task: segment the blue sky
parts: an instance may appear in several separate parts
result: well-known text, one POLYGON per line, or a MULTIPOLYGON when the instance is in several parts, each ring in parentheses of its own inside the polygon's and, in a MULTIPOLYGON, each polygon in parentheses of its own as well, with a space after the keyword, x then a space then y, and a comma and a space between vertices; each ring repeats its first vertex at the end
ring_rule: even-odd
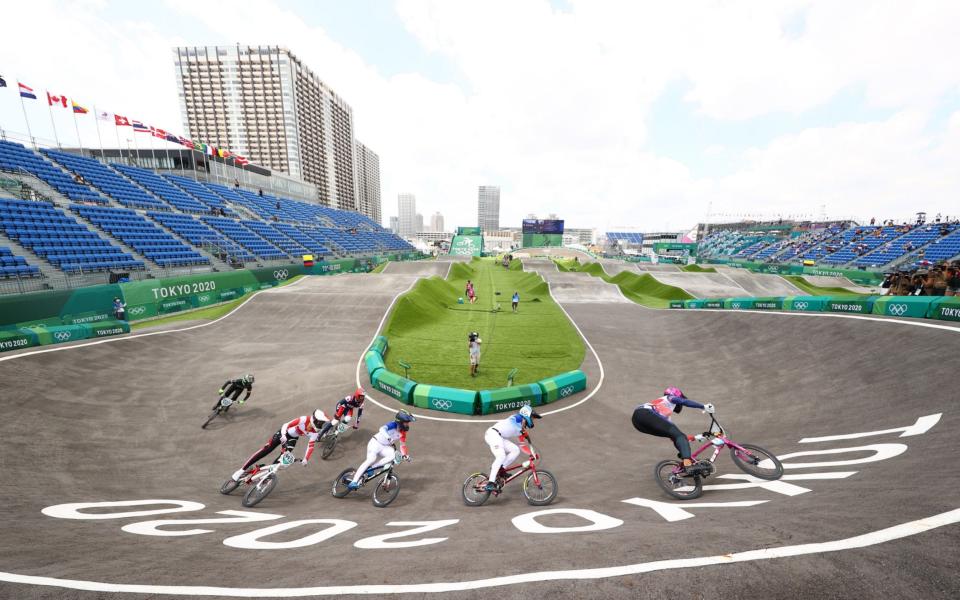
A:
MULTIPOLYGON (((832 216, 897 217, 921 210, 950 213, 960 190, 955 158, 960 148, 960 73, 951 60, 960 48, 953 26, 960 17, 960 3, 929 2, 920 10, 878 2, 705 2, 695 6, 610 0, 446 2, 442 0, 309 1, 246 2, 170 0, 146 4, 106 0, 36 0, 6 7, 6 21, 17 24, 0 41, 0 72, 12 87, 0 92, 0 128, 13 137, 24 134, 23 114, 14 89, 18 77, 43 92, 47 89, 172 130, 182 129, 170 51, 173 46, 240 43, 285 44, 353 106, 357 137, 381 155, 383 215, 395 214, 397 193, 414 192, 421 213, 443 212, 450 226, 472 224, 476 217, 476 188, 483 183, 502 186, 502 223, 512 225, 528 213, 558 213, 572 226, 653 229, 691 227, 712 203, 715 214, 801 214, 824 205, 832 216)), ((27 106, 35 136, 53 137, 46 103, 27 106)), ((59 135, 72 145, 77 135, 70 114, 54 114, 59 135)), ((81 117, 78 129, 86 144, 95 143, 95 128, 81 117)))

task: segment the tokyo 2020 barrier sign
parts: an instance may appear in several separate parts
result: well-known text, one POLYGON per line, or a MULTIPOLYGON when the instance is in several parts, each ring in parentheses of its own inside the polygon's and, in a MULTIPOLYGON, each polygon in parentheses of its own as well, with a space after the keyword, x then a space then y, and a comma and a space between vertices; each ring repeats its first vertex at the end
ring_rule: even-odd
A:
POLYGON ((389 342, 385 336, 377 336, 364 356, 364 361, 371 384, 374 388, 408 405, 464 415, 483 415, 517 410, 525 404, 536 406, 566 398, 586 389, 586 375, 580 370, 567 372, 532 383, 488 390, 476 391, 420 383, 389 371, 383 363, 389 342))
POLYGON ((794 312, 826 312, 920 318, 956 321, 960 321, 960 298, 953 297, 919 296, 798 296, 796 297, 701 299, 670 302, 670 308, 677 309, 775 310, 784 310, 794 312))
POLYGON ((294 264, 222 273, 216 272, 173 278, 144 280, 135 282, 93 286, 71 290, 60 290, 17 295, 0 298, 0 352, 40 345, 51 344, 129 332, 129 323, 116 320, 113 310, 114 298, 120 298, 126 305, 126 320, 133 322, 239 299, 250 293, 278 285, 298 275, 328 275, 352 272, 366 272, 385 260, 408 260, 420 257, 415 253, 399 253, 379 257, 340 259, 320 262, 310 267, 294 264))

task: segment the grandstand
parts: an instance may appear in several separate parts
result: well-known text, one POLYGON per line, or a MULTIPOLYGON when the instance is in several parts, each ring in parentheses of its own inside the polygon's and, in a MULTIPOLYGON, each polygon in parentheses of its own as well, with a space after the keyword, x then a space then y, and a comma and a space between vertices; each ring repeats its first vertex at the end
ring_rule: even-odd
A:
POLYGON ((882 226, 873 225, 863 226, 849 222, 828 224, 818 228, 783 225, 775 232, 768 226, 758 226, 754 231, 747 225, 740 224, 729 229, 720 226, 705 237, 700 244, 700 257, 707 260, 740 260, 783 264, 809 262, 829 266, 868 269, 887 269, 918 264, 924 261, 933 262, 960 258, 960 223, 951 223, 886 225, 882 226))
POLYGON ((170 269, 222 269, 299 261, 304 254, 332 258, 368 256, 384 252, 413 251, 413 247, 364 215, 259 192, 136 167, 54 149, 33 150, 13 142, 0 139, 0 170, 9 184, 2 195, 16 198, 0 197, 0 278, 51 278, 50 288, 59 286, 50 276, 123 270, 148 272, 170 269))

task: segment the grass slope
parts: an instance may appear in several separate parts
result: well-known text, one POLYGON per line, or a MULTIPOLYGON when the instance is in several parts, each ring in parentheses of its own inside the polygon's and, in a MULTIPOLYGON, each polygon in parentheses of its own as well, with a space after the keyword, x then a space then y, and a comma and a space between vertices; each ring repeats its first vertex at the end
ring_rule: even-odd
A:
POLYGON ((387 369, 403 374, 399 360, 411 364, 410 377, 417 381, 436 385, 479 390, 505 386, 509 370, 519 368, 515 383, 528 383, 580 367, 585 354, 585 348, 580 337, 561 309, 553 300, 546 284, 539 275, 518 270, 506 270, 493 260, 475 258, 469 263, 453 263, 448 280, 436 276, 419 281, 412 290, 398 299, 383 332, 389 340, 389 349, 386 359, 387 369), (479 331, 482 342, 480 375, 470 378, 467 336, 470 331, 479 331), (463 296, 467 278, 473 281, 477 296, 476 304, 458 304, 457 299, 463 296), (521 300, 518 314, 511 313, 510 299, 515 290, 520 292, 521 300), (498 303, 501 311, 493 311, 498 303))
POLYGON ((668 308, 671 300, 678 300, 693 299, 691 295, 679 288, 661 283, 652 275, 648 273, 638 273, 630 271, 623 271, 614 276, 608 275, 603 269, 601 263, 593 262, 582 264, 569 259, 557 259, 556 262, 559 270, 566 272, 583 272, 602 279, 607 282, 618 286, 623 294, 629 299, 642 305, 652 308, 668 308))
POLYGON ((681 270, 685 272, 702 273, 717 273, 716 269, 712 267, 702 267, 696 264, 689 265, 681 266, 681 270))
POLYGON ((808 295, 813 296, 864 296, 868 294, 862 294, 843 287, 823 287, 814 285, 801 276, 797 276, 783 275, 784 278, 802 290, 808 295))

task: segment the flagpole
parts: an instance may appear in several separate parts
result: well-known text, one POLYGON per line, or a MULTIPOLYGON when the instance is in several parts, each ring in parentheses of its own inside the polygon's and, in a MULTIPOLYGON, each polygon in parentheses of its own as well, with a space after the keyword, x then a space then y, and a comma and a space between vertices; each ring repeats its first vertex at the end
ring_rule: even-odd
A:
POLYGON ((51 102, 49 98, 49 91, 48 94, 48 110, 50 117, 56 144, 58 149, 62 149, 58 136, 53 115, 52 110, 52 106, 51 102))
MULTIPOLYGON (((154 141, 154 135, 153 131, 147 130, 150 137, 150 143, 151 153, 154 163, 158 166, 153 168, 159 168, 159 162, 157 158, 154 141)), ((134 133, 138 133, 135 130, 134 133)))
MULTIPOLYGON (((73 108, 73 103, 71 100, 71 110, 75 127, 75 131, 77 135, 78 139, 78 144, 80 152, 82 158, 84 154, 82 143, 80 136, 78 124, 75 110, 73 108)), ((93 153, 90 154, 93 155, 93 153)))
POLYGON ((136 136, 137 131, 131 127, 132 137, 133 139, 135 152, 137 160, 137 166, 143 168, 144 166, 142 163, 141 156, 140 154, 136 136))
POLYGON ((27 115, 25 108, 25 105, 23 101, 23 95, 20 96, 20 101, 24 116, 26 125, 28 132, 28 136, 30 137, 31 143, 36 150, 37 145, 32 133, 27 115))
MULTIPOLYGON (((116 123, 116 116, 114 115, 115 130, 115 134, 117 143, 118 154, 122 156, 122 147, 119 136, 119 127, 116 123)), ((129 143, 128 146, 128 159, 130 159, 129 152, 129 143)), ((130 162, 122 161, 120 162, 126 162, 127 165, 130 162)))
POLYGON ((97 131, 98 142, 100 146, 102 159, 103 163, 105 164, 107 163, 101 135, 99 128, 99 122, 100 118, 96 106, 94 106, 95 120, 95 124, 97 131))

